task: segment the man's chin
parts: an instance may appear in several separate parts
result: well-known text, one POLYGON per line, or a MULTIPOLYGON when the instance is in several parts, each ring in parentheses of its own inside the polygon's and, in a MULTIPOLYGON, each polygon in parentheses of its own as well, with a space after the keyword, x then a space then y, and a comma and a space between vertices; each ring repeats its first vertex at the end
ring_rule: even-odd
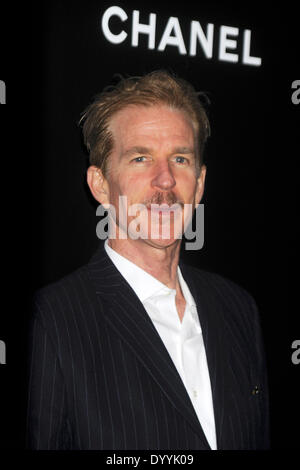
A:
POLYGON ((177 238, 168 239, 156 238, 154 239, 150 238, 144 239, 146 238, 142 238, 138 239, 139 242, 144 243, 149 246, 158 249, 165 249, 169 247, 177 245, 181 243, 181 239, 177 238))

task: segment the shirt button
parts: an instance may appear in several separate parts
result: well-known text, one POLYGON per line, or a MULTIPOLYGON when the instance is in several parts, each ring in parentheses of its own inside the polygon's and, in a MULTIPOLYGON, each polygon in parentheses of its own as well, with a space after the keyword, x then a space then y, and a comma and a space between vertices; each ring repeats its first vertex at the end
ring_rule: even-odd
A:
POLYGON ((197 391, 195 390, 193 390, 193 394, 194 398, 197 398, 197 391))

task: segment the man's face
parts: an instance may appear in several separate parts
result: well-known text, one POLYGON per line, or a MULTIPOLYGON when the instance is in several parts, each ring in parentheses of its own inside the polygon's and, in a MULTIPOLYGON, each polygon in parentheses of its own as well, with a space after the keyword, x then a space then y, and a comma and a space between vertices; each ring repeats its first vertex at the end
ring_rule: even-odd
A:
POLYGON ((127 213, 129 226, 135 220, 139 220, 138 229, 143 243, 162 248, 178 241, 178 235, 183 232, 184 220, 189 216, 184 208, 184 204, 194 205, 200 202, 204 188, 205 170, 203 165, 198 175, 196 169, 196 133, 192 121, 182 112, 163 105, 157 105, 149 107, 138 105, 130 105, 117 113, 111 120, 109 128, 112 134, 114 142, 114 147, 108 162, 108 168, 105 180, 107 202, 113 205, 116 210, 118 228, 125 232, 124 219, 120 222, 119 211, 119 196, 127 196, 127 209, 134 204, 143 204, 146 209, 135 212, 131 215, 127 213), (177 210, 169 212, 171 204, 176 204, 177 210), (151 204, 161 205, 161 210, 155 210, 151 204), (162 235, 164 226, 168 226, 167 231, 162 235), (170 236, 164 237, 170 228, 170 236))

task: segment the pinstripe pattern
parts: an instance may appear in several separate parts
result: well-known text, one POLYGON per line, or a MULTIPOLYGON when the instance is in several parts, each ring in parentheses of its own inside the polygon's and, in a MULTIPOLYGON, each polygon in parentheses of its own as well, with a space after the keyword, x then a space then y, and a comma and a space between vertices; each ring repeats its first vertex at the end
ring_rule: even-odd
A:
MULTIPOLYGON (((30 341, 31 349, 29 375, 28 418, 28 447, 36 449, 101 449, 206 450, 209 446, 184 386, 162 341, 138 298, 107 256, 102 244, 88 264, 58 282, 40 290, 35 296, 30 341)), ((265 365, 257 311, 253 299, 242 289, 219 276, 184 266, 179 266, 196 302, 204 338, 213 396, 218 449, 255 449, 268 448, 268 401, 265 365), (256 385, 260 393, 252 393, 256 385)))

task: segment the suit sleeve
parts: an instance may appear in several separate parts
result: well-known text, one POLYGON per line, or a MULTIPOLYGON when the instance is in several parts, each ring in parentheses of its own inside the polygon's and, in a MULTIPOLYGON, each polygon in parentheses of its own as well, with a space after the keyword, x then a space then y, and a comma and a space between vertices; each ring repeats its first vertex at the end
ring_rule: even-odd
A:
POLYGON ((61 449, 68 448, 70 439, 70 435, 67 417, 67 413, 66 392, 58 356, 52 341, 42 321, 42 311, 37 307, 32 318, 30 329, 29 338, 28 379, 28 402, 26 435, 27 447, 31 449, 61 449))

